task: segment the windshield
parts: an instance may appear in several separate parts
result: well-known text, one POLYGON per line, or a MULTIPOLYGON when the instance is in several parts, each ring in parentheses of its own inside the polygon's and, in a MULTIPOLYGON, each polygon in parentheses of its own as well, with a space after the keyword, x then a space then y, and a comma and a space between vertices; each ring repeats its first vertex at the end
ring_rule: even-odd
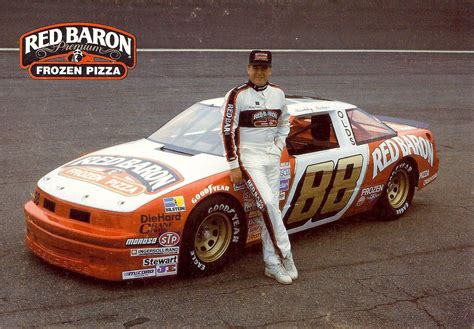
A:
POLYGON ((198 103, 193 105, 172 119, 150 136, 147 138, 153 141, 164 144, 166 148, 173 150, 192 154, 203 153, 218 155, 223 155, 223 151, 222 140, 220 134, 220 129, 222 118, 219 107, 198 103))

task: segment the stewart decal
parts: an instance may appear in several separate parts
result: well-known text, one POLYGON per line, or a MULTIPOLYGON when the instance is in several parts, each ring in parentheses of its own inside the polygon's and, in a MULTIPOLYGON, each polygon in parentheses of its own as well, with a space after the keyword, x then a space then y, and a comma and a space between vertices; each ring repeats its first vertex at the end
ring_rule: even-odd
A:
POLYGON ((183 179, 177 171, 170 167, 156 161, 132 157, 92 155, 72 162, 61 168, 59 175, 87 182, 108 189, 126 196, 136 196, 144 193, 151 194, 155 193, 182 181, 183 179))
POLYGON ((372 178, 374 178, 387 167, 396 162, 397 162, 400 156, 404 157, 411 154, 414 155, 418 155, 427 161, 432 167, 434 159, 433 144, 428 140, 422 137, 411 135, 403 135, 399 137, 394 137, 381 143, 378 147, 373 150, 372 157, 374 165, 372 178))
POLYGON ((128 68, 134 68, 136 64, 136 40, 135 36, 122 30, 103 25, 87 23, 65 23, 46 26, 24 34, 20 38, 20 66, 25 69, 29 69, 30 76, 35 79, 123 79, 127 74, 128 68))

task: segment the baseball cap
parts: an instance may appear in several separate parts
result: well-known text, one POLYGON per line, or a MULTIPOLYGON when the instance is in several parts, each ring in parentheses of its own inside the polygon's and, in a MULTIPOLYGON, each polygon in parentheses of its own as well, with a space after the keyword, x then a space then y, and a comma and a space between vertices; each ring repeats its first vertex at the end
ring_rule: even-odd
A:
POLYGON ((271 66, 272 64, 272 55, 270 51, 254 50, 253 49, 250 53, 249 58, 249 63, 250 65, 254 65, 271 66))

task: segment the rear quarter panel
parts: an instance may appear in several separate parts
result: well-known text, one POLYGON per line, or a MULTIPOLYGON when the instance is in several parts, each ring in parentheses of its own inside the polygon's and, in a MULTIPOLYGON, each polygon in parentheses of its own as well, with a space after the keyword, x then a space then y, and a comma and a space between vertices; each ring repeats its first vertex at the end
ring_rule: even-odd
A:
POLYGON ((432 132, 426 129, 412 128, 406 128, 399 131, 397 136, 389 139, 376 141, 369 143, 369 163, 367 173, 355 203, 352 208, 346 215, 350 215, 372 209, 376 204, 386 186, 389 176, 396 165, 403 159, 410 159, 415 165, 416 185, 419 190, 437 178, 439 162, 437 155, 436 146, 432 132))

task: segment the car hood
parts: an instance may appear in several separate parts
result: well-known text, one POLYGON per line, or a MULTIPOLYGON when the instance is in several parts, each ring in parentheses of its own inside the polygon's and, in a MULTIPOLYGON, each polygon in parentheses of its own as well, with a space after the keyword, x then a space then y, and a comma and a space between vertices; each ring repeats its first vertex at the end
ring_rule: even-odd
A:
POLYGON ((38 183, 38 187, 45 192, 59 199, 89 207, 105 210, 120 212, 130 212, 159 197, 183 186, 215 174, 228 170, 228 165, 224 157, 201 153, 194 155, 185 154, 163 149, 164 145, 145 139, 115 146, 85 155, 58 168, 41 178, 38 183))

